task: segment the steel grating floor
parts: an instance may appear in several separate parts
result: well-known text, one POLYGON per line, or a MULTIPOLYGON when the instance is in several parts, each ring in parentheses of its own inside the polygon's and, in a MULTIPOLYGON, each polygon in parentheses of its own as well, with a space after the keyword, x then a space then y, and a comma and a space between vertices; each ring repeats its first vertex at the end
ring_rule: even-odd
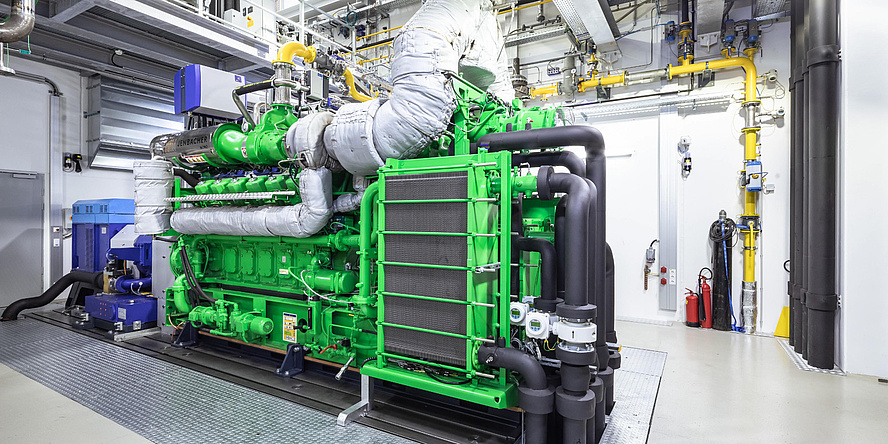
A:
POLYGON ((0 323, 0 362, 36 381, 68 397, 156 443, 170 443, 205 442, 212 437, 213 442, 223 443, 338 442, 361 443, 403 443, 414 442, 359 424, 339 428, 331 415, 98 340, 35 320, 26 318, 15 322, 0 323))
MULTIPOLYGON (((110 419, 157 443, 205 442, 211 435, 216 442, 315 442, 395 443, 414 442, 358 423, 344 428, 335 426, 335 416, 296 403, 104 341, 33 319, 0 324, 0 362, 110 419), (154 387, 155 390, 137 390, 138 387, 154 387)), ((646 442, 666 357, 664 352, 624 347, 622 351, 622 368, 615 372, 616 402, 601 444, 633 444, 646 442)))
POLYGON ((642 349, 623 347, 620 353, 622 354, 621 368, 615 371, 615 405, 608 419, 608 424, 599 444, 641 444, 647 441, 657 395, 665 366, 667 353, 642 349))

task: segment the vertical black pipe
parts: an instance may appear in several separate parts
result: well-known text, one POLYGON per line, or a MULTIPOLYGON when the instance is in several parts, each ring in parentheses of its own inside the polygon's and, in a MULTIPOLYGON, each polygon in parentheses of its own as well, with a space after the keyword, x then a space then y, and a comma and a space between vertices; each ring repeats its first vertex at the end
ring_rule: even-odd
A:
POLYGON ((801 211, 802 149, 802 141, 804 132, 803 99, 804 84, 802 83, 801 54, 804 50, 803 29, 803 12, 800 4, 796 4, 791 7, 791 48, 792 78, 790 82, 791 101, 791 158, 790 167, 791 171, 790 192, 790 276, 788 288, 790 310, 789 335, 789 342, 791 346, 795 345, 798 333, 797 318, 800 314, 799 288, 799 275, 801 266, 800 251, 801 231, 800 227, 801 211))
POLYGON ((807 348, 809 365, 830 370, 834 367, 835 325, 835 312, 837 308, 836 256, 837 250, 837 187, 838 123, 838 17, 836 0, 811 0, 809 4, 810 12, 810 47, 807 56, 811 97, 809 108, 809 148, 808 159, 810 220, 809 249, 809 284, 806 300, 808 311, 808 337, 807 348))
POLYGON ((560 198, 556 207, 555 218, 555 241, 556 253, 558 258, 557 277, 557 298, 563 301, 565 294, 565 283, 566 247, 567 240, 566 229, 566 207, 568 202, 569 196, 565 195, 560 198))
POLYGON ((689 4, 690 0, 680 0, 680 23, 684 23, 690 20, 689 8, 689 4))
POLYGON ((809 5, 806 0, 803 4, 803 46, 805 54, 802 61, 804 66, 802 75, 803 93, 803 118, 806 122, 802 143, 803 182, 802 187, 802 253, 801 276, 801 287, 799 293, 799 300, 800 314, 797 318, 799 330, 798 340, 794 345, 794 350, 805 358, 807 357, 807 332, 808 328, 806 298, 808 287, 809 240, 810 230, 810 208, 808 202, 810 179, 807 170, 810 137, 808 116, 810 105, 810 94, 809 73, 807 67, 807 51, 809 47, 809 36, 810 32, 809 21, 809 5))

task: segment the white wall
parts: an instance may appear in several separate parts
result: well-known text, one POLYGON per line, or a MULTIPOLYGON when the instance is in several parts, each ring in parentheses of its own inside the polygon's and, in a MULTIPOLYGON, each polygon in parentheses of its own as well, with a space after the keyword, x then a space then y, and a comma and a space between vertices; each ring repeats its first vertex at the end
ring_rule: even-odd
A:
POLYGON ((888 182, 884 179, 888 156, 885 146, 884 130, 888 115, 885 106, 888 101, 888 90, 884 82, 884 73, 888 71, 888 61, 876 55, 884 53, 879 40, 884 26, 878 18, 888 15, 888 5, 881 2, 842 1, 840 22, 842 95, 841 156, 841 213, 840 224, 841 312, 844 330, 840 338, 843 349, 844 369, 849 372, 888 377, 888 330, 885 318, 888 313, 888 298, 882 284, 885 254, 888 250, 888 238, 882 235, 888 220, 888 206, 884 204, 888 195, 888 182))
MULTIPOLYGON (((60 145, 50 154, 50 102, 47 85, 13 77, 0 77, 0 96, 5 109, 0 124, 0 169, 32 172, 44 174, 46 197, 44 263, 47 268, 50 248, 48 202, 51 176, 61 180, 62 206, 68 209, 76 200, 117 197, 133 198, 132 173, 127 171, 89 169, 84 160, 82 173, 69 173, 49 170, 50 155, 62 157, 63 152, 79 153, 87 157, 85 138, 83 88, 81 76, 78 72, 54 67, 13 56, 10 67, 20 71, 47 77, 56 83, 63 95, 60 99, 59 132, 60 145)), ((71 238, 63 241, 63 273, 71 269, 71 238)), ((44 287, 50 285, 48 273, 44 273, 44 287)))

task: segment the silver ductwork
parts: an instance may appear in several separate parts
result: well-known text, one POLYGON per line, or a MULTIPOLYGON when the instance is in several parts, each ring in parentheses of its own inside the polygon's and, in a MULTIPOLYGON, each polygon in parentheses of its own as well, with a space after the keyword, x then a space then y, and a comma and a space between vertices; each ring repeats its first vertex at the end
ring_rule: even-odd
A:
POLYGON ((361 176, 373 174, 388 158, 403 159, 414 157, 445 132, 450 118, 456 107, 455 93, 445 74, 458 74, 460 67, 460 58, 470 50, 488 16, 492 16, 491 3, 487 0, 428 0, 403 28, 402 32, 395 40, 391 74, 394 88, 389 100, 378 99, 342 106, 325 132, 324 141, 328 152, 353 174, 361 176))
POLYGON ((238 236, 283 236, 299 238, 309 237, 322 229, 327 223, 332 215, 332 176, 330 171, 322 167, 317 169, 303 169, 299 175, 299 192, 302 202, 296 205, 280 206, 269 205, 258 207, 193 207, 179 209, 172 214, 171 223, 172 228, 181 234, 214 234, 238 236))
POLYGON ((33 29, 35 22, 35 0, 12 0, 11 5, 10 15, 5 23, 0 24, 0 43, 11 43, 20 40, 29 34, 33 29))

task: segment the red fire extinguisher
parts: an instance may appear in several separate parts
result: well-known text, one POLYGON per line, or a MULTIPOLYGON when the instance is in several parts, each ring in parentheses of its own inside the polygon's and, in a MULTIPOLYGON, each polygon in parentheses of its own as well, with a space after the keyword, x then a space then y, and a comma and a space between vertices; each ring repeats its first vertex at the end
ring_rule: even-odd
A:
POLYGON ((686 307, 686 325, 689 327, 700 327, 701 325, 699 317, 699 299, 695 292, 687 288, 686 307))
POLYGON ((712 310, 711 289, 710 285, 706 282, 708 278, 702 275, 702 269, 699 277, 700 289, 700 299, 702 299, 702 309, 703 314, 702 323, 702 328, 712 328, 712 310))

